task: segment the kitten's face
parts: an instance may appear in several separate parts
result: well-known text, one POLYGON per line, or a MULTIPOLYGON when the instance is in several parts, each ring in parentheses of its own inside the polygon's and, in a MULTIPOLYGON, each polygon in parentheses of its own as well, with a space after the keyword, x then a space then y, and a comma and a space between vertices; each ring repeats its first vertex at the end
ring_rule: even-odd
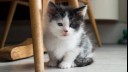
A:
POLYGON ((77 33, 78 33, 81 27, 81 25, 82 25, 84 21, 82 13, 81 13, 85 7, 85 6, 80 8, 74 9, 71 8, 58 5, 54 5, 53 3, 50 3, 48 9, 48 15, 49 23, 48 28, 53 35, 59 38, 65 38, 73 36, 77 33))

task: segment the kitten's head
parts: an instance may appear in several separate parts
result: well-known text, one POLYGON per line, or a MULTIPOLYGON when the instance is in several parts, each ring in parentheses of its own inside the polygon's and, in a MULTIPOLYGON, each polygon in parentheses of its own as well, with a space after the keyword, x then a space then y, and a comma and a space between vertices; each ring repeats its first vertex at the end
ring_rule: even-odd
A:
POLYGON ((47 12, 48 18, 48 23, 49 21, 48 26, 48 28, 51 33, 55 36, 59 38, 65 38, 73 36, 78 33, 81 29, 82 27, 83 22, 84 24, 84 17, 86 13, 87 9, 87 6, 83 6, 79 8, 73 9, 73 8, 60 5, 55 5, 54 3, 50 2, 48 6, 48 14, 47 12))

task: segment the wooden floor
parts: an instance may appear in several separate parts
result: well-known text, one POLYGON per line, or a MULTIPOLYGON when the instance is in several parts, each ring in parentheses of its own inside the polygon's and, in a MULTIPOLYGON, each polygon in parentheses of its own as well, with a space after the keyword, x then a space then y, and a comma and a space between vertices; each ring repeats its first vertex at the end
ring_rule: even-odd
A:
MULTIPOLYGON (((78 68, 66 69, 52 68, 48 68, 46 65, 46 69, 45 72, 127 72, 127 46, 121 45, 104 45, 104 47, 102 48, 97 48, 95 52, 95 63, 92 65, 86 67, 78 68)), ((18 61, 12 62, 7 62, 9 63, 4 62, 0 62, 0 72, 34 72, 33 58, 34 57, 18 61)), ((48 61, 48 57, 46 54, 45 59, 46 63, 48 61)))

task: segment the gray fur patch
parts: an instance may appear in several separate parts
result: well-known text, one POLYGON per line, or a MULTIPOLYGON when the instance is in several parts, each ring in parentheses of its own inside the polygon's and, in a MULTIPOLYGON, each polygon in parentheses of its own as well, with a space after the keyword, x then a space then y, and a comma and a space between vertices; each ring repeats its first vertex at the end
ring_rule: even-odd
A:
POLYGON ((90 39, 86 34, 87 33, 83 33, 81 36, 81 40, 78 46, 80 47, 78 48, 82 48, 82 50, 79 55, 75 60, 74 62, 75 62, 78 67, 81 67, 89 65, 93 63, 94 61, 93 62, 93 58, 89 57, 91 58, 88 58, 88 55, 92 53, 93 49, 92 51, 93 48, 91 47, 93 47, 90 39))
POLYGON ((75 61, 75 63, 77 66, 78 67, 88 66, 89 65, 93 63, 95 61, 91 58, 82 58, 78 57, 75 61))

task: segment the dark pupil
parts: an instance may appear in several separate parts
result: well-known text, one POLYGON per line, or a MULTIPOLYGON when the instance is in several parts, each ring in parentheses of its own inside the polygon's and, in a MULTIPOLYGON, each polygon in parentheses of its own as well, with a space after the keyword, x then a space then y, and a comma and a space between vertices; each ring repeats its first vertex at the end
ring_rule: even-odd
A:
POLYGON ((70 27, 73 28, 77 28, 77 24, 70 24, 70 27))
POLYGON ((62 23, 58 23, 58 26, 63 26, 63 24, 62 23))

